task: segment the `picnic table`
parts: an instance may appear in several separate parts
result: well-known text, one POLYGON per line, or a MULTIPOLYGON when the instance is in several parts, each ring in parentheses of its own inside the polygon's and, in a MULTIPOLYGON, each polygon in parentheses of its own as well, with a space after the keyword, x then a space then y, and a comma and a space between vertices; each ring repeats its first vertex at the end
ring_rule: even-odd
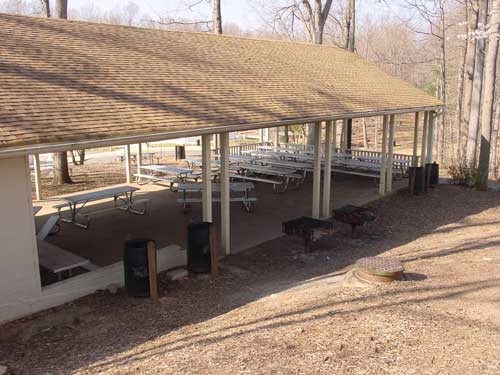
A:
POLYGON ((118 187, 110 188, 69 196, 62 198, 65 202, 53 207, 58 209, 58 214, 61 221, 71 223, 83 228, 87 229, 90 223, 89 215, 111 210, 118 209, 136 214, 143 215, 146 211, 146 206, 149 199, 133 200, 133 193, 139 189, 135 187, 126 185, 118 187), (93 201, 102 200, 108 198, 113 198, 113 207, 104 209, 87 211, 83 213, 81 212, 89 202, 93 201), (60 211, 66 207, 69 211, 69 216, 63 216, 60 211), (85 224, 77 220, 78 216, 83 216, 86 220, 85 224), (145 207, 141 210, 137 210, 132 207, 141 204, 145 207))
POLYGON ((42 209, 42 206, 32 206, 32 210, 34 216, 35 215, 42 209))
POLYGON ((257 149, 263 151, 274 151, 286 153, 299 153, 303 150, 298 149, 290 148, 275 146, 270 146, 265 145, 261 146, 258 146, 257 149))
POLYGON ((288 188, 290 180, 294 180, 299 184, 304 180, 303 175, 297 174, 295 169, 285 168, 280 168, 271 166, 267 166, 260 164, 245 163, 241 163, 237 166, 240 172, 243 176, 255 175, 254 174, 271 176, 276 177, 283 179, 284 183, 283 190, 285 190, 288 188))
MULTIPOLYGON (((232 182, 229 184, 230 194, 230 202, 240 202, 244 205, 246 212, 251 212, 253 209, 252 203, 256 201, 257 197, 250 197, 250 193, 255 187, 253 183, 247 182, 232 182)), ((201 203, 202 201, 201 196, 203 189, 203 184, 199 183, 183 183, 178 185, 177 189, 178 193, 182 195, 182 197, 177 199, 177 202, 182 204, 185 211, 190 203, 201 203), (194 197, 187 197, 193 194, 197 195, 194 197)), ((213 193, 221 193, 221 183, 215 183, 210 186, 213 193)), ((214 202, 220 202, 219 196, 211 199, 214 202)))
POLYGON ((171 190, 173 190, 173 184, 179 182, 184 182, 187 178, 191 177, 195 178, 198 177, 193 174, 193 169, 189 168, 184 168, 176 166, 160 164, 152 164, 146 165, 140 167, 139 173, 133 175, 137 178, 137 183, 141 184, 141 179, 145 179, 151 182, 159 184, 166 183, 168 184, 171 190))
POLYGON ((254 163, 259 163, 263 165, 268 165, 273 166, 293 169, 295 171, 301 171, 305 179, 305 177, 307 172, 312 170, 312 164, 310 163, 298 162, 294 161, 290 161, 279 159, 256 159, 254 163))

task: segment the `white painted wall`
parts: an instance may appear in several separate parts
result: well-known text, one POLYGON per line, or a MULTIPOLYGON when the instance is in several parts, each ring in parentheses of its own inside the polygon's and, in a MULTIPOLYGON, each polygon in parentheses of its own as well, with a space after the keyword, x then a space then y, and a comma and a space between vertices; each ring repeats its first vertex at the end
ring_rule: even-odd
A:
POLYGON ((40 296, 41 290, 35 232, 34 217, 32 211, 31 186, 30 173, 27 158, 22 157, 13 159, 0 159, 0 174, 1 178, 0 189, 0 322, 6 317, 15 316, 17 312, 15 306, 27 304, 30 299, 40 296))

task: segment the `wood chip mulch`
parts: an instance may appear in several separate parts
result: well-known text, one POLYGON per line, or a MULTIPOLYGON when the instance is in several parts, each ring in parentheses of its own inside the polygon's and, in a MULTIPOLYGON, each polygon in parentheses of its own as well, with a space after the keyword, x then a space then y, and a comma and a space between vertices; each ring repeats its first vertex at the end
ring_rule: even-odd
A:
POLYGON ((500 374, 500 368, 500 203, 498 193, 477 191, 455 186, 441 186, 422 196, 415 197, 400 193, 373 203, 379 214, 378 221, 360 230, 358 238, 350 238, 350 227, 337 223, 334 236, 318 243, 315 252, 304 253, 301 242, 285 236, 242 253, 226 258, 217 277, 198 277, 172 282, 160 277, 161 301, 155 306, 147 300, 128 298, 123 290, 115 294, 101 292, 26 319, 3 326, 0 330, 0 365, 6 365, 11 374, 381 374, 500 374), (358 258, 375 255, 395 257, 405 263, 405 280, 389 284, 364 287, 349 287, 342 283, 342 275, 358 258))

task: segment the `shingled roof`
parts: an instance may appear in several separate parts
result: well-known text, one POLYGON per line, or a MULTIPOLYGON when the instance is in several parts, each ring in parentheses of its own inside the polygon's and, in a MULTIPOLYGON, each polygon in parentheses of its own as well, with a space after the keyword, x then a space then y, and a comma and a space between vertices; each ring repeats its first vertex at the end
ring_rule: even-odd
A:
POLYGON ((337 47, 240 38, 200 33, 178 32, 0 14, 0 138, 0 153, 15 149, 28 151, 36 145, 58 145, 63 149, 84 142, 88 144, 100 140, 127 143, 135 138, 156 139, 228 130, 245 129, 374 114, 405 112, 439 108, 442 102, 403 81, 385 73, 368 61, 337 47))

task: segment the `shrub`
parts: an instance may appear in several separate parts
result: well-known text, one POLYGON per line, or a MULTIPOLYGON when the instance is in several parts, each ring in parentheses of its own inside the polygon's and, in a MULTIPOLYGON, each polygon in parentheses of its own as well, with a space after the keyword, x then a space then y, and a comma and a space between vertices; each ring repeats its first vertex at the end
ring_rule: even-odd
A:
POLYGON ((454 183, 458 184, 465 185, 472 187, 478 187, 481 182, 481 174, 478 168, 474 166, 470 166, 464 158, 457 160, 453 160, 449 166, 449 172, 454 183))

